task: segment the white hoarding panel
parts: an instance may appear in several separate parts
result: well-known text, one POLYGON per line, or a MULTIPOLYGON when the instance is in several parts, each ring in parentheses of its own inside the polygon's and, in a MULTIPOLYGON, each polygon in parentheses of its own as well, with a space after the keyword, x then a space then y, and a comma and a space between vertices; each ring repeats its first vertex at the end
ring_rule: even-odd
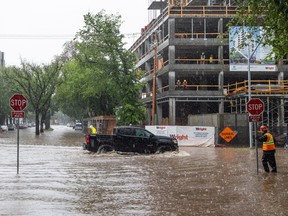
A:
POLYGON ((215 147, 215 128, 213 127, 199 126, 145 126, 146 129, 156 135, 168 136, 177 138, 179 146, 207 146, 205 147, 211 146, 215 147))

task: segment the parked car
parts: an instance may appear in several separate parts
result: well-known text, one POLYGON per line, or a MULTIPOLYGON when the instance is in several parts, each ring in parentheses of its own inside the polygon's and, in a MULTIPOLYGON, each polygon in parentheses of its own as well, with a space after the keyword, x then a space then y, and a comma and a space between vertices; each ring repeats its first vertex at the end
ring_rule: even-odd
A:
POLYGON ((7 126, 9 131, 10 130, 15 130, 15 128, 16 128, 14 124, 9 124, 7 126))
POLYGON ((74 129, 77 130, 82 130, 83 126, 82 128, 82 123, 76 123, 74 129))
POLYGON ((20 125, 19 123, 19 129, 24 129, 28 128, 28 125, 26 124, 21 123, 20 125))
POLYGON ((6 125, 1 125, 1 130, 4 131, 8 131, 8 126, 6 125))

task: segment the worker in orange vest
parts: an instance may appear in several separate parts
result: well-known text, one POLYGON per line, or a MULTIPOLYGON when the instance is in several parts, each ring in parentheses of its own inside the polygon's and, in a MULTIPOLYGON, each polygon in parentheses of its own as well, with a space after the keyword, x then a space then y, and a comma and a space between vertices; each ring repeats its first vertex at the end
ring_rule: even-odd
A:
POLYGON ((277 172, 277 169, 275 157, 275 153, 276 149, 273 135, 269 132, 268 133, 268 129, 265 125, 261 125, 260 128, 261 136, 260 136, 256 139, 259 139, 257 140, 263 142, 263 148, 262 146, 263 151, 262 162, 265 172, 270 172, 269 166, 272 168, 271 172, 277 172))

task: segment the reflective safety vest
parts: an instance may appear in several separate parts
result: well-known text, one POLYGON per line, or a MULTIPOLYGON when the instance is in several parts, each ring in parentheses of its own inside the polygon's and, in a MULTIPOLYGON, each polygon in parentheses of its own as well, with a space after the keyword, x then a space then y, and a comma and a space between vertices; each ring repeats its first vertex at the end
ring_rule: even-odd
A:
POLYGON ((91 134, 97 134, 97 131, 95 127, 91 127, 91 134))
POLYGON ((263 151, 275 150, 275 145, 273 137, 270 133, 267 132, 265 135, 267 136, 267 141, 263 142, 263 151))

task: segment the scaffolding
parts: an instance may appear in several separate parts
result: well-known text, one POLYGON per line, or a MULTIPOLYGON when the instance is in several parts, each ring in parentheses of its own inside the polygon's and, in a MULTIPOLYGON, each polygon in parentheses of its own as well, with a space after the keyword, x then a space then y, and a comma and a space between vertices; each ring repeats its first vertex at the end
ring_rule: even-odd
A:
POLYGON ((92 117, 83 119, 84 132, 87 133, 89 133, 89 126, 92 125, 97 129, 97 134, 111 134, 113 133, 113 129, 116 125, 116 120, 114 116, 96 116, 92 117))
POLYGON ((232 71, 231 66, 232 60, 229 55, 229 21, 237 14, 237 8, 234 1, 214 0, 194 0, 188 1, 164 0, 162 1, 151 1, 150 10, 160 10, 159 15, 149 22, 141 31, 141 35, 129 50, 137 55, 137 61, 136 68, 144 72, 142 79, 146 84, 141 93, 143 103, 147 106, 147 124, 151 124, 151 111, 156 109, 156 124, 179 125, 190 125, 187 116, 200 115, 226 114, 246 116, 246 106, 250 92, 252 97, 258 97, 264 101, 265 107, 262 122, 273 127, 283 127, 287 125, 288 110, 286 105, 288 101, 288 58, 275 62, 273 69, 263 63, 263 68, 269 67, 265 71, 253 70, 251 80, 251 91, 248 92, 247 70, 243 67, 237 71, 232 71), (153 92, 155 73, 156 67, 156 91, 153 92), (158 34, 158 39, 155 45, 154 34, 158 34), (183 86, 183 80, 188 80, 187 85, 183 86), (181 85, 176 85, 177 80, 181 81, 181 85), (152 103, 155 99, 156 101, 152 109, 152 103), (201 53, 206 53, 203 59, 201 53))

